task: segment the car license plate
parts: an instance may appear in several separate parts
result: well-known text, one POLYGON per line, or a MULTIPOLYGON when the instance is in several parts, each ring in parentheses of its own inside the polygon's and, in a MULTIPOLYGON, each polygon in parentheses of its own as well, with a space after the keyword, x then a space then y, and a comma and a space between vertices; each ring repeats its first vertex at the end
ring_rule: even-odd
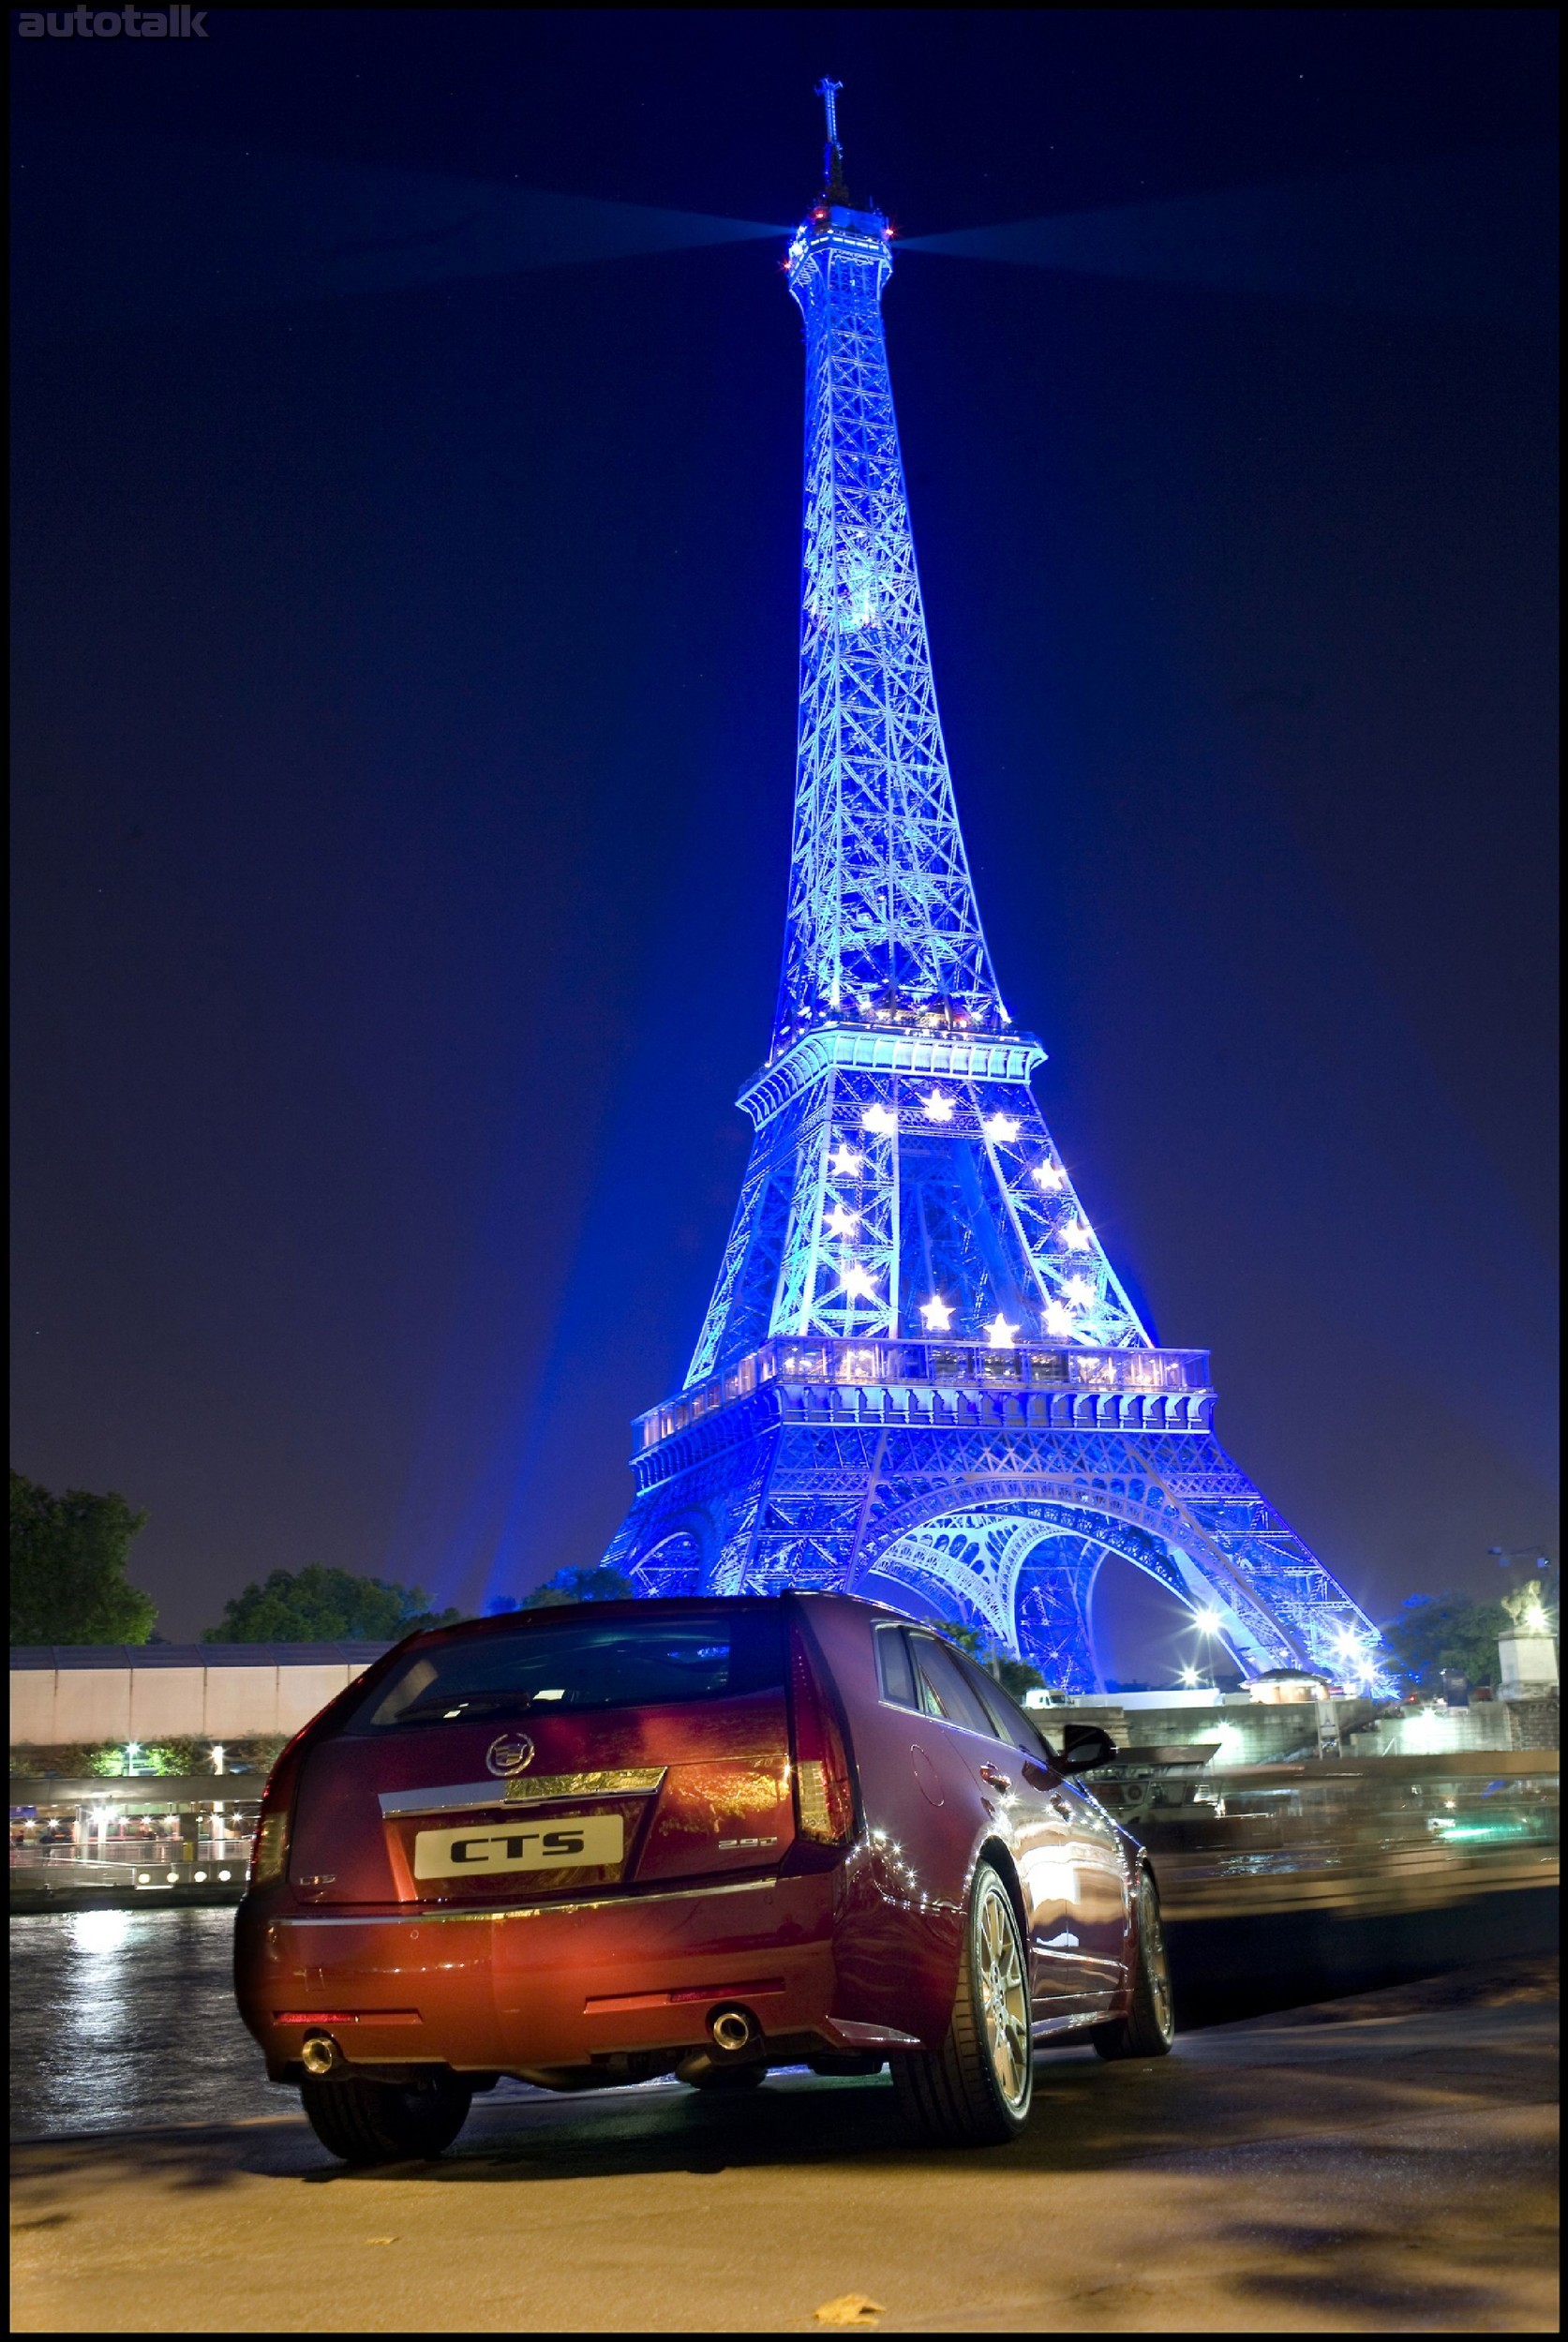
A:
POLYGON ((509 1819, 498 1825, 471 1823, 461 1827, 420 1831, 415 1839, 414 1877, 418 1879, 620 1864, 624 1855, 624 1822, 620 1814, 568 1817, 540 1822, 509 1819))

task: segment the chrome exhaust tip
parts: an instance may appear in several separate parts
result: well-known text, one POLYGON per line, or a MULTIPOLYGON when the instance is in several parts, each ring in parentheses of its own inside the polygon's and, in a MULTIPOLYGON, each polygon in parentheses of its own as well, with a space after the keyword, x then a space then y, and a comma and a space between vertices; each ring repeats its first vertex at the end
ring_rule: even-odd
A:
POLYGON ((716 2048, 727 2055, 734 2055, 746 2049, 754 2039, 755 2031, 754 2022, 746 2011, 734 2006, 716 2009, 709 2019, 709 2034, 716 2048))
POLYGON ((343 2061, 337 2045, 331 2036, 323 2034, 314 2034, 306 2036, 301 2048, 301 2061, 307 2074, 318 2077, 329 2074, 343 2061))

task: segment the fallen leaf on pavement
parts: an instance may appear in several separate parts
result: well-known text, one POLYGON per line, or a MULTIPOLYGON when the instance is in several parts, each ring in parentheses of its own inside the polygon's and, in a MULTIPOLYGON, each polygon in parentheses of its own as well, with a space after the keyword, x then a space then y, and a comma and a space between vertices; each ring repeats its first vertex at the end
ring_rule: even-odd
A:
POLYGON ((846 2293, 818 2307, 814 2313, 815 2321, 823 2324, 837 2326, 868 2326, 883 2313, 883 2305, 861 2293, 846 2293))

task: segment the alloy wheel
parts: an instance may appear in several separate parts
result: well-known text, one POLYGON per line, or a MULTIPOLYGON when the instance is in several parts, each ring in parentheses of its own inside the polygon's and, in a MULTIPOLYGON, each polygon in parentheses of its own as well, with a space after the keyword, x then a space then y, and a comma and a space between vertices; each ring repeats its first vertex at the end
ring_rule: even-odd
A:
POLYGON ((1031 2072, 1028 1995, 1016 1917, 1001 1881, 989 1872, 983 1878, 975 1920, 976 1961, 988 2049, 995 2084, 1009 2109, 1023 2108, 1030 2095, 1031 2072))

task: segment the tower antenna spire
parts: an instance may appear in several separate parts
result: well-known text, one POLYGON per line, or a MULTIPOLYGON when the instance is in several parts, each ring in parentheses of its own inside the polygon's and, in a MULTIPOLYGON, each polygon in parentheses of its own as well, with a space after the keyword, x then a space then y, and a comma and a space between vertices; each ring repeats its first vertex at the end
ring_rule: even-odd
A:
POLYGON ((823 98, 826 115, 827 142, 824 157, 825 194, 829 200, 848 205, 850 200, 844 175, 843 151, 838 133, 836 115, 836 97, 844 84, 826 77, 816 86, 815 93, 823 98))

